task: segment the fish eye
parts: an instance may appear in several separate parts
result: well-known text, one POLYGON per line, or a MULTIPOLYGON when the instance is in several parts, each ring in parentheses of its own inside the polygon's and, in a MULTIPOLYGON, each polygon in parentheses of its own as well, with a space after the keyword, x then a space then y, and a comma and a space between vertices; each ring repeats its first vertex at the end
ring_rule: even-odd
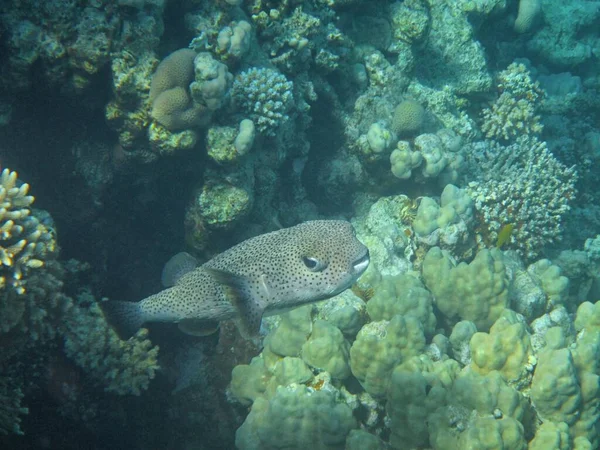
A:
POLYGON ((327 266, 327 264, 314 257, 303 257, 303 262, 308 269, 312 271, 317 272, 324 270, 327 266))

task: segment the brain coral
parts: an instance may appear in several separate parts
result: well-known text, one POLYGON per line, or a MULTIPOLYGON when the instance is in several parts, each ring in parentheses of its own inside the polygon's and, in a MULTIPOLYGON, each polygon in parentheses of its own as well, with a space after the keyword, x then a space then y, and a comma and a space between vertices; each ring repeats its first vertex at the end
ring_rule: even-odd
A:
POLYGON ((417 102, 413 100, 404 100, 395 108, 392 124, 392 129, 400 136, 404 136, 413 134, 417 132, 422 128, 425 117, 425 109, 417 102))
POLYGON ((157 68, 153 76, 150 90, 149 99, 152 103, 163 93, 168 90, 178 87, 187 86, 192 82, 194 74, 194 59, 197 53, 190 49, 183 48, 173 52, 163 59, 157 68))
POLYGON ((189 87, 194 78, 194 60, 196 53, 192 50, 183 48, 176 51, 167 56, 159 65, 154 73, 150 89, 149 99, 152 104, 151 116, 158 122, 170 130, 178 130, 191 128, 202 124, 207 117, 206 108, 193 102, 190 96, 189 87))

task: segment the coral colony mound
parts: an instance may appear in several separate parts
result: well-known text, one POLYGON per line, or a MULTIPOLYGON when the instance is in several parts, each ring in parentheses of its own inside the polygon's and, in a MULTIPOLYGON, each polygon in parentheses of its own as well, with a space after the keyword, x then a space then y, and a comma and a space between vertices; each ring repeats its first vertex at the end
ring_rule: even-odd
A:
POLYGON ((0 449, 16 449, 389 450, 528 449, 600 449, 600 194, 596 186, 600 165, 600 34, 600 2, 580 0, 284 0, 84 0, 4 0, 0 8, 0 449))

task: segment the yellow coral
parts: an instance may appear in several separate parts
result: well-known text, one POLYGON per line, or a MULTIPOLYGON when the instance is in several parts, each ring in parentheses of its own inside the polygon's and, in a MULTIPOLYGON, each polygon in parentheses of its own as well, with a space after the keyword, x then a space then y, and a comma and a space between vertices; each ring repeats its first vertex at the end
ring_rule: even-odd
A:
POLYGON ((51 231, 35 217, 31 215, 30 205, 34 202, 34 196, 28 195, 29 185, 25 183, 18 186, 18 173, 5 168, 0 175, 0 289, 12 289, 19 295, 25 293, 25 280, 24 276, 29 270, 39 268, 44 265, 44 256, 55 251, 55 243, 51 231))

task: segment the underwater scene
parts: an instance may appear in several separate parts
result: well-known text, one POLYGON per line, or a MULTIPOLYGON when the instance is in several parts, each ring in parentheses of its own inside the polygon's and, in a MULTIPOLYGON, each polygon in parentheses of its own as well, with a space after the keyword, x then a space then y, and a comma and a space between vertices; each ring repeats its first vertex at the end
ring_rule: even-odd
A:
POLYGON ((600 0, 4 0, 0 2, 0 450, 600 450, 600 55, 600 0))

